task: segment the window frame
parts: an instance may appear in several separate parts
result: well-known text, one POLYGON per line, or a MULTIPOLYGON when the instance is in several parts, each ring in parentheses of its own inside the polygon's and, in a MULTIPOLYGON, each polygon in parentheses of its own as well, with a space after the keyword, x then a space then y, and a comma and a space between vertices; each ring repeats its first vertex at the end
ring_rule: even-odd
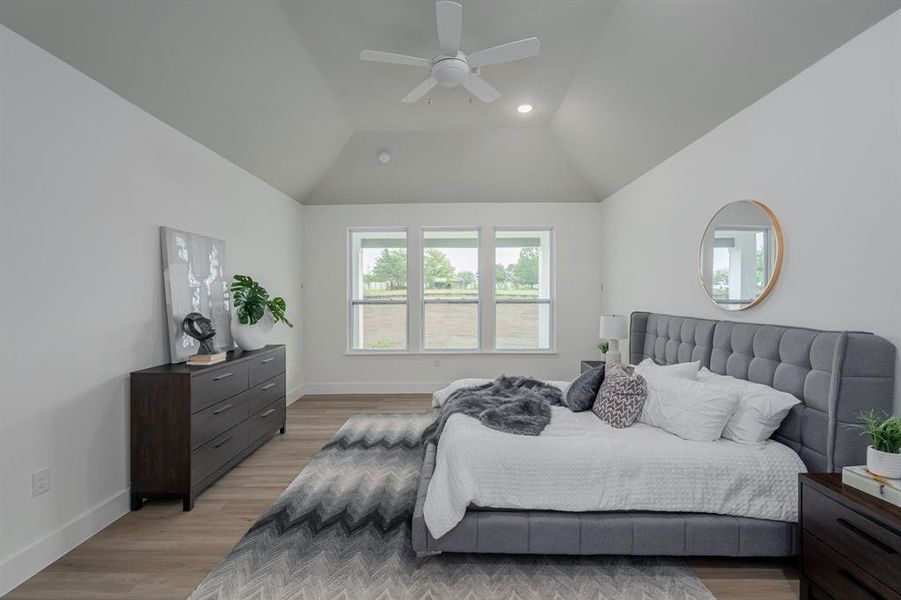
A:
POLYGON ((559 353, 556 343, 556 306, 557 302, 556 267, 556 227, 552 225, 498 226, 484 224, 475 226, 348 226, 346 245, 346 355, 531 355, 535 354, 554 355, 559 353), (424 269, 425 231, 459 231, 476 232, 479 270, 477 300, 450 300, 427 303, 454 303, 477 304, 478 347, 469 349, 425 349, 425 292, 424 269), (353 237, 355 233, 376 233, 381 232, 401 232, 405 234, 407 259, 407 292, 405 301, 367 300, 353 300, 353 237), (496 234, 503 231, 536 232, 549 232, 550 291, 548 299, 498 300, 496 296, 496 234), (498 304, 548 304, 548 348, 497 348, 497 308, 498 304), (404 349, 354 348, 354 306, 367 305, 402 305, 406 307, 404 349))
MULTIPOLYGON (((718 231, 730 232, 759 233, 763 233, 764 271, 764 285, 759 292, 756 288, 756 282, 754 292, 756 297, 761 295, 765 290, 773 272, 773 263, 771 263, 770 258, 776 255, 773 244, 774 239, 772 227, 759 225, 731 225, 724 226, 718 231)), ((750 307, 755 302, 754 298, 749 299, 745 298, 736 299, 722 298, 717 298, 715 302, 730 305, 746 308, 750 307)), ((714 253, 716 249, 715 241, 717 229, 714 227, 714 253)), ((714 272, 711 273, 711 291, 713 288, 712 277, 714 272)), ((729 308, 727 310, 741 310, 742 308, 735 309, 729 308)))
POLYGON ((419 352, 425 354, 476 354, 483 353, 482 336, 484 293, 483 276, 481 267, 483 254, 482 239, 482 226, 424 226, 419 228, 419 255, 418 262, 419 268, 417 285, 420 291, 420 303, 419 352), (425 241, 427 232, 476 232, 478 276, 477 278, 478 292, 476 300, 435 300, 427 301, 425 291, 425 256, 426 246, 425 241), (426 304, 476 304, 477 316, 476 347, 456 349, 448 348, 436 348, 430 349, 426 347, 426 304))
POLYGON ((493 226, 492 231, 492 249, 495 253, 492 258, 491 279, 491 288, 493 296, 493 307, 494 325, 492 335, 492 348, 495 353, 538 354, 556 353, 556 304, 557 300, 556 277, 556 271, 555 226, 493 226), (548 232, 548 262, 550 271, 549 282, 549 294, 547 299, 538 298, 534 299, 506 300, 499 300, 496 293, 497 257, 497 232, 548 232), (498 304, 521 304, 548 305, 548 346, 540 348, 498 348, 497 321, 497 308, 498 304))
POLYGON ((345 266, 346 270, 346 353, 351 354, 410 354, 410 280, 411 269, 409 257, 410 249, 410 235, 408 227, 347 227, 346 254, 345 266), (376 300, 354 299, 354 263, 353 239, 355 233, 400 233, 404 233, 406 245, 407 265, 407 280, 406 297, 405 301, 389 300, 376 300), (392 348, 381 349, 375 348, 354 348, 354 329, 355 325, 354 312, 354 307, 366 305, 402 305, 406 307, 405 314, 405 323, 404 348, 400 349, 392 348))

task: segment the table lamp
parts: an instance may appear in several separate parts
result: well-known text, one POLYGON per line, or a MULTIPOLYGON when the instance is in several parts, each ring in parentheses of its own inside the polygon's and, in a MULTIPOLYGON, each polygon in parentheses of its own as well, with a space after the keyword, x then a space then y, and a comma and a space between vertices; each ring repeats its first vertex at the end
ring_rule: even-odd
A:
POLYGON ((627 337, 627 325, 625 316, 621 315, 602 315, 600 319, 599 336, 603 340, 609 340, 609 348, 606 354, 606 359, 607 363, 621 363, 621 354, 618 347, 619 340, 627 337))

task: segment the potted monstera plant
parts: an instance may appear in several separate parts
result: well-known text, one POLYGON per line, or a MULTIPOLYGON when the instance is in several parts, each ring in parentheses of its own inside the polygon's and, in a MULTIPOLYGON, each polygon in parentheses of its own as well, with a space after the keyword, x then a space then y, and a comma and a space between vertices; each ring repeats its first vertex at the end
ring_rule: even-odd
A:
POLYGON ((282 297, 270 298, 267 290, 250 276, 236 274, 230 288, 234 307, 231 328, 232 338, 243 350, 257 350, 264 347, 276 322, 282 322, 293 328, 293 324, 285 317, 286 303, 282 297))
POLYGON ((873 474, 893 479, 901 479, 901 416, 894 416, 881 418, 872 413, 861 415, 863 421, 862 432, 872 443, 867 449, 867 469, 873 474))

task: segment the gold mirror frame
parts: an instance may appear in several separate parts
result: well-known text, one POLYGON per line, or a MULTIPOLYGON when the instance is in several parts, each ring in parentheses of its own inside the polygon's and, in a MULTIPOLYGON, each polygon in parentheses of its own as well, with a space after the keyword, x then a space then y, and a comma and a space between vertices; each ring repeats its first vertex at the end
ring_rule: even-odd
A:
POLYGON ((765 204, 757 200, 744 199, 730 202, 723 206, 712 216, 704 230, 700 244, 698 258, 698 280, 702 289, 709 300, 719 308, 728 312, 740 312, 751 308, 762 302, 770 293, 778 280, 781 270, 784 251, 783 231, 781 225, 773 211, 765 204), (718 215, 726 208, 738 202, 751 202, 761 209, 769 219, 773 227, 776 238, 776 247, 774 264, 771 276, 764 289, 754 301, 740 308, 734 309, 728 309, 719 304, 712 296, 705 285, 703 273, 704 247, 704 237, 718 215))

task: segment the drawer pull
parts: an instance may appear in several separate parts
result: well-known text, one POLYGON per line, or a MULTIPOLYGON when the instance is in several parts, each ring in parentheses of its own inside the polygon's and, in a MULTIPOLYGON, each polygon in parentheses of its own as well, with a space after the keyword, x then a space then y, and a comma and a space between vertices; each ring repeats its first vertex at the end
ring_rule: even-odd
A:
POLYGON ((234 374, 230 372, 231 373, 226 373, 219 376, 213 378, 213 381, 219 381, 230 377, 234 374))
POLYGON ((844 569, 838 569, 838 573, 844 577, 854 585, 872 597, 878 600, 884 600, 884 597, 863 582, 857 577, 855 575, 844 569))
POLYGON ((261 391, 265 391, 275 386, 274 382, 266 385, 261 388, 261 391))
POLYGON ((887 554, 896 554, 896 551, 892 548, 866 532, 857 527, 843 518, 838 518, 837 522, 848 530, 874 545, 887 554))
POLYGON ((233 436, 228 436, 228 437, 213 446, 216 448, 219 448, 231 440, 233 436))
POLYGON ((234 404, 229 404, 227 405, 222 407, 214 411, 213 412, 214 415, 217 415, 226 411, 232 408, 233 408, 234 404))
POLYGON ((261 361, 261 364, 266 364, 276 359, 274 357, 270 357, 261 361))
POLYGON ((265 418, 277 410, 275 409, 270 409, 265 412, 261 414, 261 418, 265 418))

